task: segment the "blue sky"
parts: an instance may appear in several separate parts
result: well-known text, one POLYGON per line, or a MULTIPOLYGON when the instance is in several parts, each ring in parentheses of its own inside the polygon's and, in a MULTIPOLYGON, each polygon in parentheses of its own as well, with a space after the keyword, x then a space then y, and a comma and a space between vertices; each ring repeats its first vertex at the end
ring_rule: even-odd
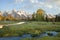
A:
POLYGON ((55 14, 53 15, 60 13, 60 0, 0 0, 0 9, 1 11, 5 11, 9 10, 10 11, 15 8, 17 10, 24 10, 24 11, 33 13, 34 12, 38 9, 44 9, 45 10, 47 14, 55 14))

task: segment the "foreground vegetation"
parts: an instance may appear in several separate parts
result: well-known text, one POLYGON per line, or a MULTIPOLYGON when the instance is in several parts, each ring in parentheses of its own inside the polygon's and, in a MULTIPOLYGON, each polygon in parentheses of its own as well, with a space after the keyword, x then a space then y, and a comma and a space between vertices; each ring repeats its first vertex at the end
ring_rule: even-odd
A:
POLYGON ((60 40, 60 37, 54 37, 44 36, 46 37, 38 38, 21 38, 21 40, 60 40))
POLYGON ((9 26, 5 26, 1 29, 0 30, 0 37, 4 37, 13 36, 22 36, 24 34, 31 34, 32 37, 38 36, 40 34, 46 31, 54 31, 58 32, 57 36, 53 37, 46 37, 35 39, 37 38, 33 38, 29 39, 31 38, 26 38, 22 39, 22 40, 26 39, 24 40, 32 40, 30 39, 37 40, 45 40, 43 39, 48 40, 46 39, 53 40, 51 39, 55 40, 59 40, 60 38, 59 39, 60 35, 60 24, 59 26, 60 22, 55 22, 54 24, 51 22, 41 22, 37 21, 39 22, 33 21, 34 22, 29 21, 31 22, 27 22, 23 24, 19 25, 9 26))
POLYGON ((0 21, 0 25, 1 25, 11 24, 16 23, 20 21, 0 21))

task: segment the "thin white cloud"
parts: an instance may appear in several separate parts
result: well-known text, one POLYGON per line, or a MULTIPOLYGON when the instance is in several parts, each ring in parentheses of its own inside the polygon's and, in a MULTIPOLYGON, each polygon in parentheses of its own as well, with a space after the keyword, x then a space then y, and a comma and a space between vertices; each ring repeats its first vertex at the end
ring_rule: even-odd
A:
POLYGON ((12 3, 8 3, 8 5, 17 4, 18 4, 24 1, 25 0, 13 0, 13 2, 12 3))
POLYGON ((31 3, 35 3, 35 6, 37 4, 38 5, 47 7, 51 9, 52 8, 54 7, 50 4, 43 2, 36 0, 30 0, 31 3))
POLYGON ((19 3, 23 2, 23 0, 15 0, 15 3, 19 3))
POLYGON ((46 6, 47 7, 51 9, 54 7, 50 4, 45 4, 46 6))
POLYGON ((39 2, 40 5, 47 7, 51 9, 53 8, 52 4, 50 4, 43 2, 39 2))
POLYGON ((57 6, 55 7, 60 7, 60 0, 46 0, 47 3, 52 4, 57 6))
POLYGON ((38 0, 30 0, 30 2, 34 3, 38 3, 38 0))

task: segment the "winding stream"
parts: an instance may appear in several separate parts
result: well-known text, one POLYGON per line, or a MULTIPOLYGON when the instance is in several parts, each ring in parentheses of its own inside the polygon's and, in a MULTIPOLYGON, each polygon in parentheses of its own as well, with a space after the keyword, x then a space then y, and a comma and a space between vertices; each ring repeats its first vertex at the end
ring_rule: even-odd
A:
MULTIPOLYGON (((1 37, 0 40, 20 40, 22 38, 32 38, 31 34, 25 34, 20 37, 1 37)), ((37 39, 39 37, 40 39, 40 37, 49 36, 56 36, 58 33, 54 31, 47 31, 43 33, 38 36, 38 37, 36 35, 37 39)))

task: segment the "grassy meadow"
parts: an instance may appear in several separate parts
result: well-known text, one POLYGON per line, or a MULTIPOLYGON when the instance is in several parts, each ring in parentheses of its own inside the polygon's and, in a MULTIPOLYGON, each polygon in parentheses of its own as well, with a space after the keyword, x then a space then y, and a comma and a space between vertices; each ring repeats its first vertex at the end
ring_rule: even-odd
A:
POLYGON ((20 21, 0 21, 0 25, 1 25, 11 24, 16 23, 20 21))
MULTIPOLYGON (((4 37, 17 36, 22 36, 24 34, 31 34, 32 37, 33 35, 33 37, 38 35, 46 31, 54 31, 58 32, 57 36, 53 37, 49 37, 49 36, 41 38, 36 38, 38 39, 34 38, 29 39, 31 38, 22 38, 22 40, 45 40, 43 39, 48 40, 46 39, 51 40, 60 40, 60 22, 54 22, 56 23, 48 22, 43 22, 35 21, 31 21, 29 22, 25 22, 24 24, 18 25, 9 26, 5 26, 1 29, 0 30, 0 37, 4 37)), ((0 24, 3 24, 1 21, 0 24)), ((8 22, 7 23, 8 25, 8 22)), ((14 23, 14 22, 13 21, 13 23, 14 23)), ((16 23, 16 22, 15 21, 15 23, 16 23)))

